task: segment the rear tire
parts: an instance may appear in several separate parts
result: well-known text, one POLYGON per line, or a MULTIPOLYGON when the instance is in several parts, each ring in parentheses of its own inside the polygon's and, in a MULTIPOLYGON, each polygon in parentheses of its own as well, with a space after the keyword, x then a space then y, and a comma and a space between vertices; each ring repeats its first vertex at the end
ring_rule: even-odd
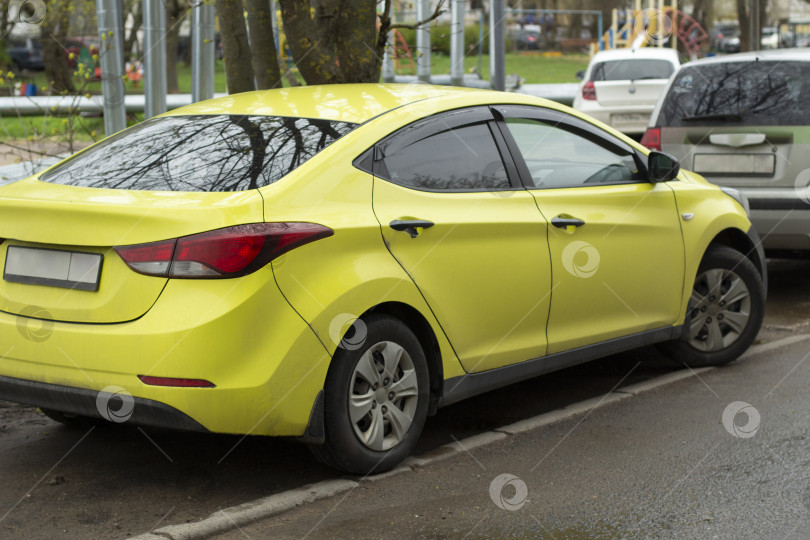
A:
POLYGON ((395 318, 384 315, 372 315, 354 324, 364 324, 366 328, 365 339, 358 345, 345 339, 333 358, 327 377, 324 392, 324 410, 326 442, 322 445, 310 447, 316 458, 328 466, 346 472, 363 475, 384 472, 391 469, 411 454, 420 436, 426 419, 429 400, 429 378, 426 358, 419 341, 410 328, 395 318))
POLYGON ((765 295, 761 277, 755 266, 744 254, 725 246, 715 246, 708 250, 699 267, 688 308, 683 336, 678 340, 660 345, 660 349, 675 363, 692 367, 718 366, 732 362, 750 347, 759 332, 764 317, 765 295))

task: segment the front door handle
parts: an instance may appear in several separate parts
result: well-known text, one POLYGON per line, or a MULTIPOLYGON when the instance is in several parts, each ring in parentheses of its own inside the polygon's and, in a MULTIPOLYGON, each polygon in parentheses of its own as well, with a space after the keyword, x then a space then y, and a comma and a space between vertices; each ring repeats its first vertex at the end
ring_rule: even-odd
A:
POLYGON ((564 229, 570 226, 579 227, 585 225, 585 221, 577 218, 565 218, 558 216, 551 219, 551 224, 558 228, 564 229))
POLYGON ((421 228, 426 229, 435 226, 433 222, 425 220, 394 220, 389 223, 390 228, 396 231, 403 231, 409 234, 412 238, 416 238, 419 234, 416 228, 421 228))

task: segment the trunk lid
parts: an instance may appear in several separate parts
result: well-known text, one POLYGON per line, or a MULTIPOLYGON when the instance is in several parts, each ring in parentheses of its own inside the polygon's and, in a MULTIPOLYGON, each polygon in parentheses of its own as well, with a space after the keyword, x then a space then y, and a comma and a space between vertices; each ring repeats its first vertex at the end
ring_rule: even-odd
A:
POLYGON ((179 237, 238 224, 263 221, 262 199, 257 190, 237 192, 159 192, 82 188, 38 182, 34 177, 0 187, 0 239, 0 265, 3 269, 3 278, 0 282, 0 310, 9 313, 51 320, 87 323, 113 323, 133 320, 147 312, 160 295, 167 279, 138 274, 126 266, 114 250, 114 246, 137 244, 179 237))
POLYGON ((650 113, 667 84, 667 79, 653 79, 651 80, 623 80, 595 81, 594 84, 598 103, 603 106, 623 106, 630 108, 637 106, 649 106, 650 113))

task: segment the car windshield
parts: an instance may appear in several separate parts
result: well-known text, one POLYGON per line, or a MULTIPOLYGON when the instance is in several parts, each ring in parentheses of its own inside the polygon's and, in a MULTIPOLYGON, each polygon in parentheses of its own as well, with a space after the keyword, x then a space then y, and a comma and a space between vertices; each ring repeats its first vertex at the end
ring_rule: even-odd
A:
POLYGON ((696 66, 685 66, 676 76, 664 101, 656 125, 674 127, 695 125, 698 121, 711 125, 718 123, 757 126, 786 125, 807 125, 810 121, 810 62, 792 61, 754 61, 748 62, 726 62, 696 66))
POLYGON ((595 65, 592 71, 591 80, 595 82, 602 81, 636 80, 647 79, 668 79, 675 70, 674 65, 670 62, 665 60, 651 59, 625 59, 602 62, 595 65))
POLYGON ((354 128, 355 124, 328 120, 265 116, 229 115, 164 116, 149 120, 107 139, 50 170, 40 180, 57 184, 84 187, 135 190, 211 192, 231 192, 259 188, 277 181, 354 128))

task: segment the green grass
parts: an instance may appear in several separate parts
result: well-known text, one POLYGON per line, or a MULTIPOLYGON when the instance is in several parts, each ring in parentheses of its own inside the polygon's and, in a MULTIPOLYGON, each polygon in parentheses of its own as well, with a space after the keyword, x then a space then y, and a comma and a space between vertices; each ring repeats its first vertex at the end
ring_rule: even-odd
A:
MULTIPOLYGON (((74 141, 91 141, 103 137, 104 131, 102 117, 90 117, 74 116, 70 126, 68 118, 58 116, 16 117, 0 117, 0 139, 19 140, 66 140, 68 132, 73 131, 74 141)), ((577 82, 575 72, 586 68, 589 59, 587 55, 573 54, 558 56, 543 56, 539 54, 523 54, 511 53, 506 55, 506 74, 516 74, 523 78, 526 84, 577 82)), ((191 93, 191 68, 180 61, 177 67, 180 93, 191 93)), ((445 55, 435 53, 432 57, 432 73, 445 74, 450 72, 450 58, 445 55)), ((222 61, 217 60, 215 66, 215 92, 226 92, 224 65, 222 61)), ((42 95, 42 89, 49 86, 44 73, 38 73, 30 77, 18 77, 14 80, 37 84, 42 95)), ((465 71, 469 73, 477 69, 478 63, 477 54, 465 57, 465 71)), ((125 87, 128 94, 143 93, 143 80, 136 84, 126 80, 125 87)), ((396 73, 406 75, 415 75, 415 66, 411 66, 410 62, 402 61, 396 73)), ((89 81, 83 90, 94 95, 101 93, 101 81, 89 81)), ((489 75, 489 56, 484 54, 481 64, 482 78, 487 79, 489 75)), ((144 115, 130 115, 127 121, 130 125, 142 120, 144 115)))
MULTIPOLYGON (((576 54, 557 56, 543 56, 539 54, 506 54, 506 74, 518 74, 526 84, 540 84, 578 82, 575 75, 577 71, 586 69, 589 59, 588 55, 576 54)), ((447 55, 434 54, 431 59, 432 73, 437 74, 447 74, 450 70, 450 59, 447 55)), ((465 56, 465 72, 469 73, 478 68, 478 55, 465 56)), ((489 56, 483 54, 481 64, 481 74, 484 79, 489 79, 489 56)), ((396 73, 412 75, 416 72, 406 59, 400 63, 400 68, 396 73)))

